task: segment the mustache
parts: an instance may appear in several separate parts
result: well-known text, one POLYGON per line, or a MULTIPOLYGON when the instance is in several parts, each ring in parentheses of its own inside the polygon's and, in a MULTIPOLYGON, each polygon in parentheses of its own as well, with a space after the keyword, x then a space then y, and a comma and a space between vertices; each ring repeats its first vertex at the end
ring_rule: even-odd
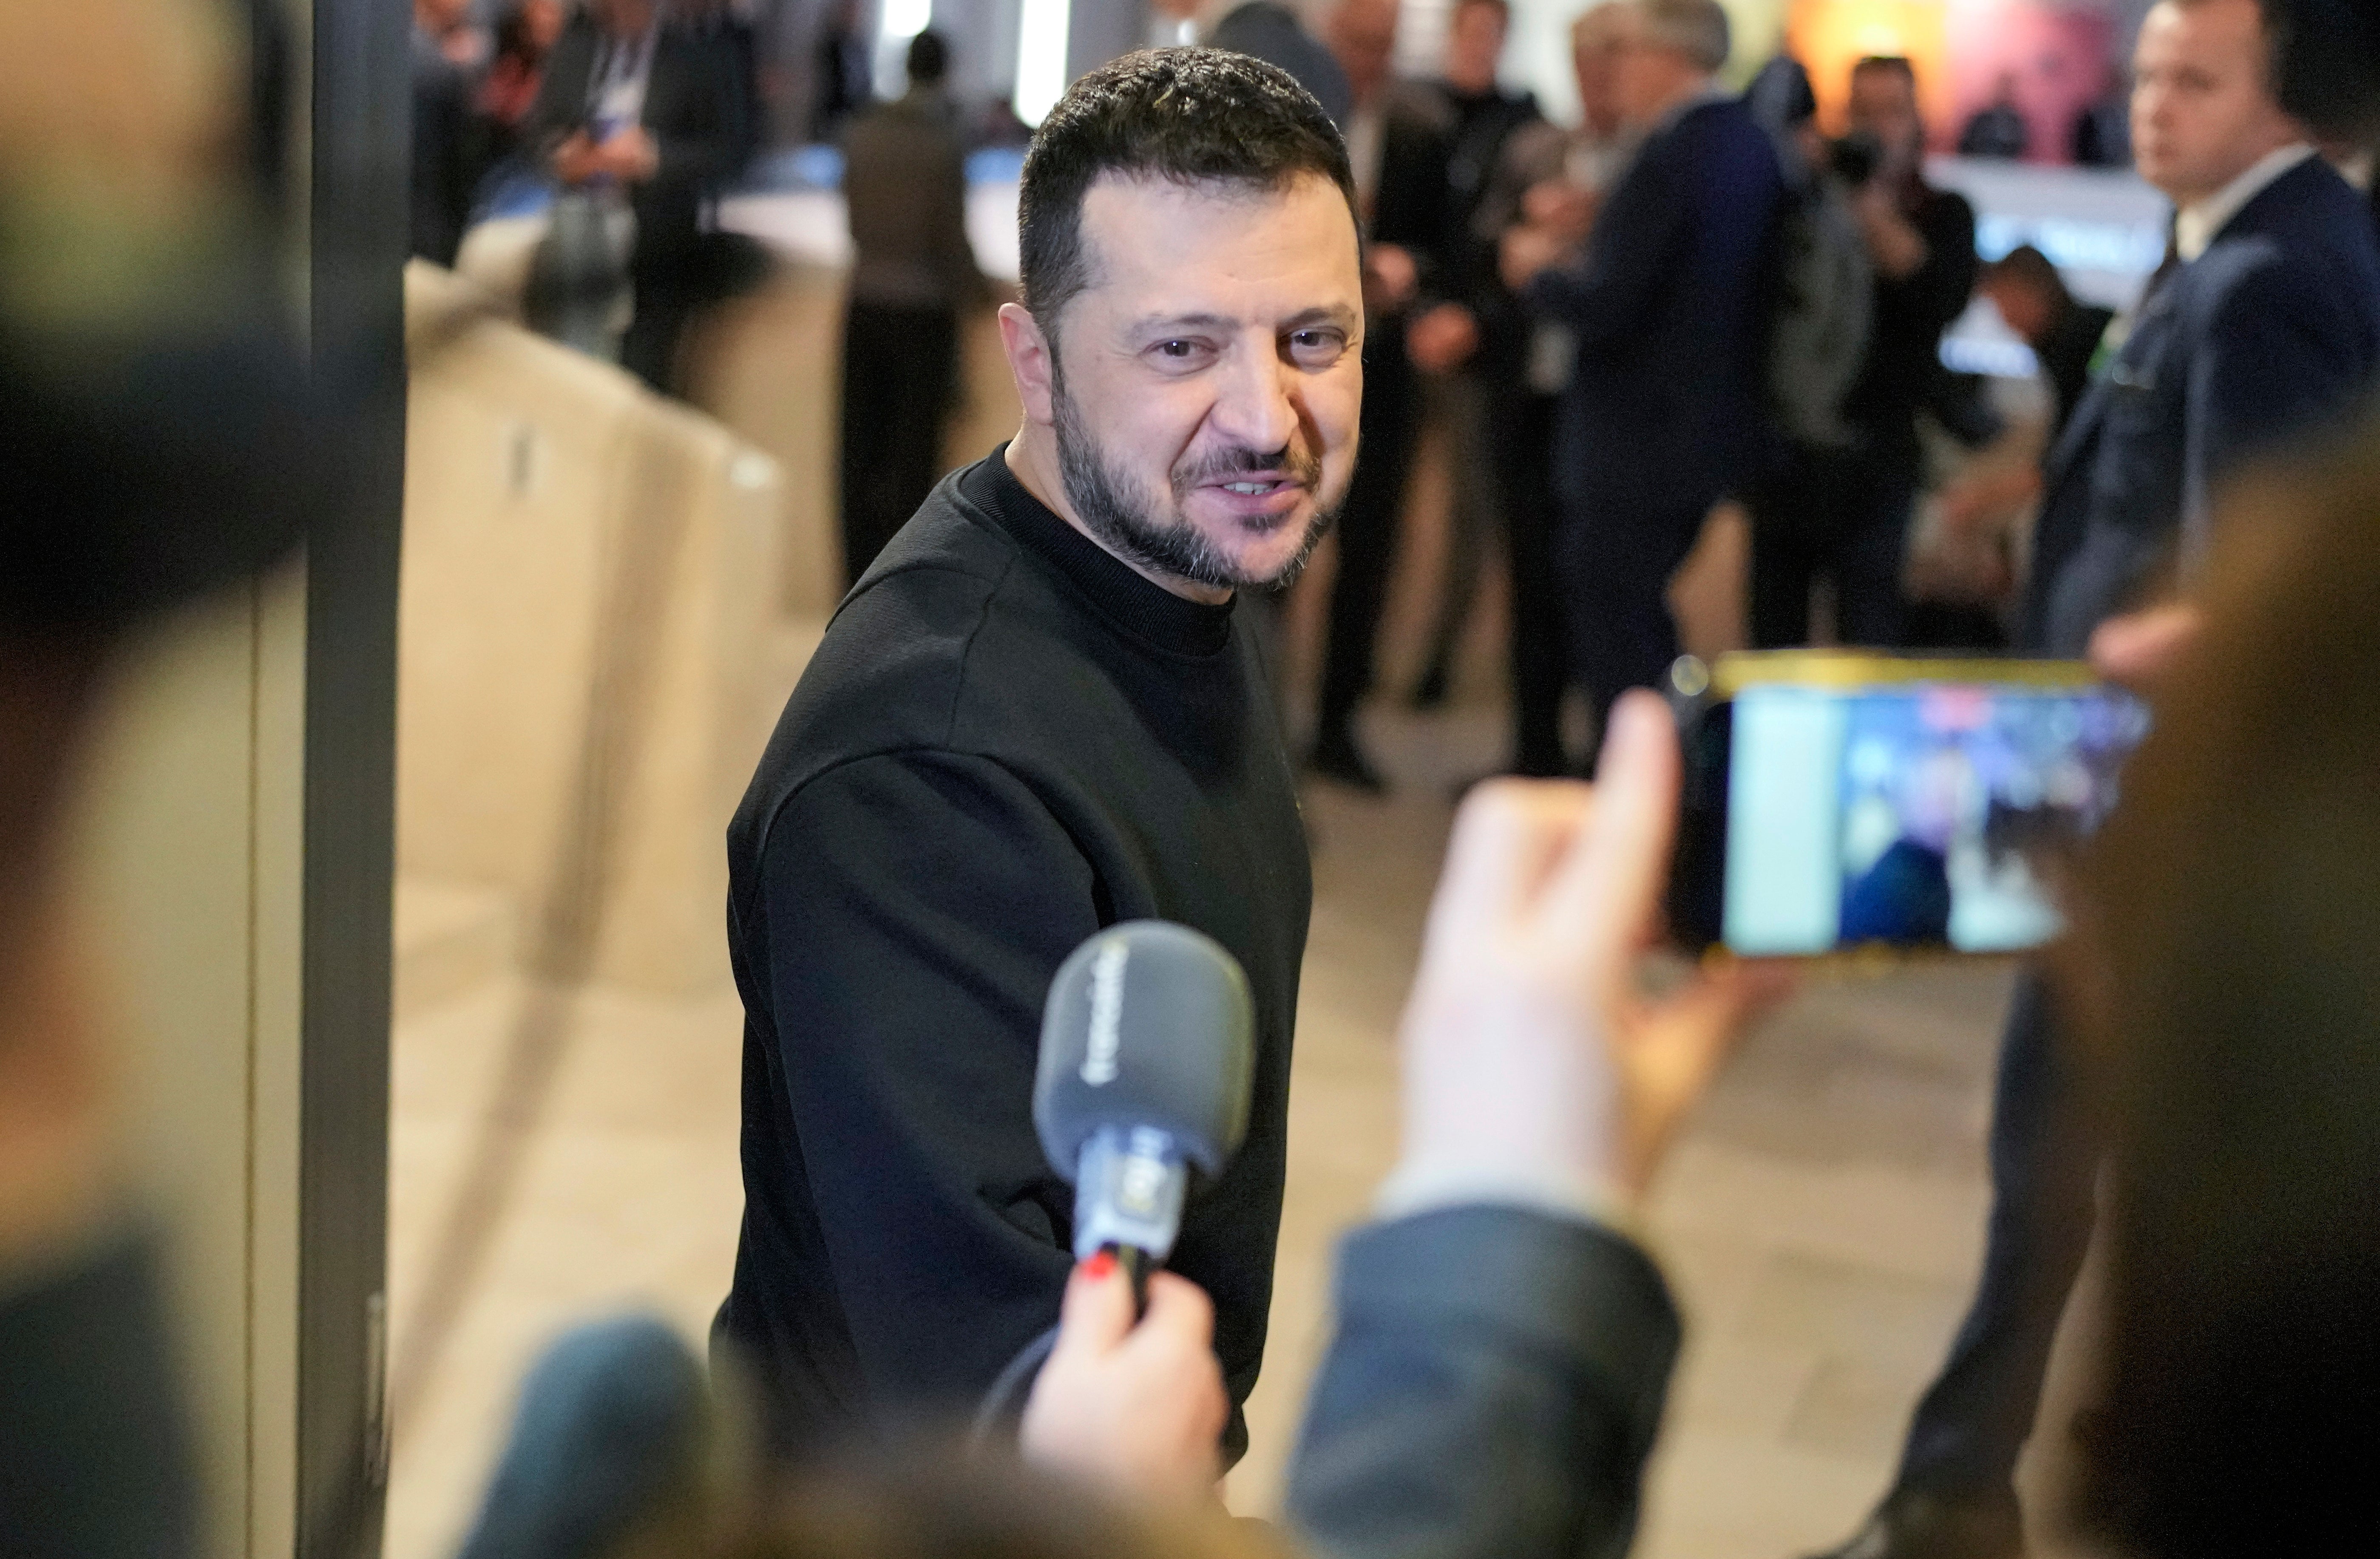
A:
POLYGON ((1318 483, 1321 471, 1320 456, 1296 443, 1268 452, 1239 446, 1214 451, 1175 468, 1172 478, 1177 495, 1196 487, 1253 472, 1279 470, 1302 486, 1314 487, 1318 483))

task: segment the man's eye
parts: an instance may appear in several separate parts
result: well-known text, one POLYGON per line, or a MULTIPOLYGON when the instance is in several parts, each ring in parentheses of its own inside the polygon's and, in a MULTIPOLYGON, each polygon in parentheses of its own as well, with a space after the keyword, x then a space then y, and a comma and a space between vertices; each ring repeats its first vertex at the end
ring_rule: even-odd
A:
POLYGON ((1342 335, 1334 331, 1318 329, 1294 332, 1288 338, 1291 352, 1299 362, 1310 365, 1325 366, 1333 361, 1345 350, 1345 341, 1342 335))
POLYGON ((1193 356, 1196 349, 1195 344, 1184 340, 1169 340, 1160 344, 1157 349, 1162 356, 1176 359, 1185 359, 1193 356))

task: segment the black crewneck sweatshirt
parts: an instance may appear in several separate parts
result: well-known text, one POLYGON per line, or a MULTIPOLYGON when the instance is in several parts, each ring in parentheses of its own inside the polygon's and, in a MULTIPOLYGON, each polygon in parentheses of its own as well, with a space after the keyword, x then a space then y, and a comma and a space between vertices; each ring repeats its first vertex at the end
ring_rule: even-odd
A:
POLYGON ((760 1382, 774 1446, 795 1455, 857 1432, 908 1430, 963 1418, 1013 1355, 1055 1319, 1070 1264, 1072 1191, 1045 1164, 1029 1116, 1041 1009, 1050 980, 1072 949, 1104 925, 1146 916, 1178 921, 1217 938, 1246 969, 1257 1009, 1255 1091, 1246 1145, 1223 1178, 1194 1192, 1172 1263, 1215 1299, 1217 1348, 1234 1405, 1226 1452, 1245 1447, 1244 1404, 1261 1360, 1282 1190, 1291 1040, 1312 886, 1293 783, 1256 645, 1232 607, 1189 602, 1147 581, 1035 501, 1005 465, 1005 449, 943 480, 845 599, 792 697, 729 830, 731 958, 747 1012, 742 1146, 747 1202, 733 1287, 713 1333, 760 1382))

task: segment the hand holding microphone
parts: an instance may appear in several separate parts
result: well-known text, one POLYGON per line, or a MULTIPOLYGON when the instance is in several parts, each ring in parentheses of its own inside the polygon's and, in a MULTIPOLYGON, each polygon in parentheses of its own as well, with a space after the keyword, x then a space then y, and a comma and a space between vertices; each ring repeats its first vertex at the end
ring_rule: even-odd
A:
MULTIPOLYGON (((1071 1245, 1078 1262, 1046 1360, 1030 1348, 1011 1372, 1040 1366, 1020 1428, 1021 1447, 1037 1461, 1143 1493, 1190 1495, 1211 1485, 1230 1404, 1212 1348, 1213 1306, 1197 1286, 1160 1270, 1172 1251, 1195 1175, 1220 1178, 1245 1137, 1254 1060, 1253 1009, 1245 976, 1226 949, 1194 930, 1162 922, 1129 922, 1090 937, 1060 967, 1046 1004, 1032 1113, 1050 1164, 1077 1188, 1071 1245)), ((1008 1392, 1005 1374, 986 1405, 994 1413, 1008 1392)))
POLYGON ((1078 1264, 1066 1291, 1058 1340, 1027 1403, 1019 1435, 1024 1452, 1037 1462, 1140 1497, 1196 1499, 1209 1490, 1218 1475, 1218 1444, 1231 1408, 1212 1344, 1213 1309, 1204 1290, 1176 1275, 1157 1271, 1148 1280, 1146 1313, 1136 1319, 1134 1286, 1119 1263, 1101 1252, 1078 1264))

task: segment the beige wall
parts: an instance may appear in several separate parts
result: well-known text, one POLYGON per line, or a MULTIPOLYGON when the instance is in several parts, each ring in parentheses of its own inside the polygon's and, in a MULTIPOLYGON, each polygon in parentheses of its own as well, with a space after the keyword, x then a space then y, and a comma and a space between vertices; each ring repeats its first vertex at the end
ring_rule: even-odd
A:
POLYGON ((763 643, 778 610, 781 485, 776 463, 706 417, 648 393, 630 378, 483 313, 464 284, 419 263, 407 277, 413 361, 400 616, 397 863, 408 878, 502 888, 520 910, 531 952, 552 916, 584 912, 601 898, 606 911, 593 973, 601 980, 650 989, 686 990, 723 979, 724 827, 765 736, 763 643))

